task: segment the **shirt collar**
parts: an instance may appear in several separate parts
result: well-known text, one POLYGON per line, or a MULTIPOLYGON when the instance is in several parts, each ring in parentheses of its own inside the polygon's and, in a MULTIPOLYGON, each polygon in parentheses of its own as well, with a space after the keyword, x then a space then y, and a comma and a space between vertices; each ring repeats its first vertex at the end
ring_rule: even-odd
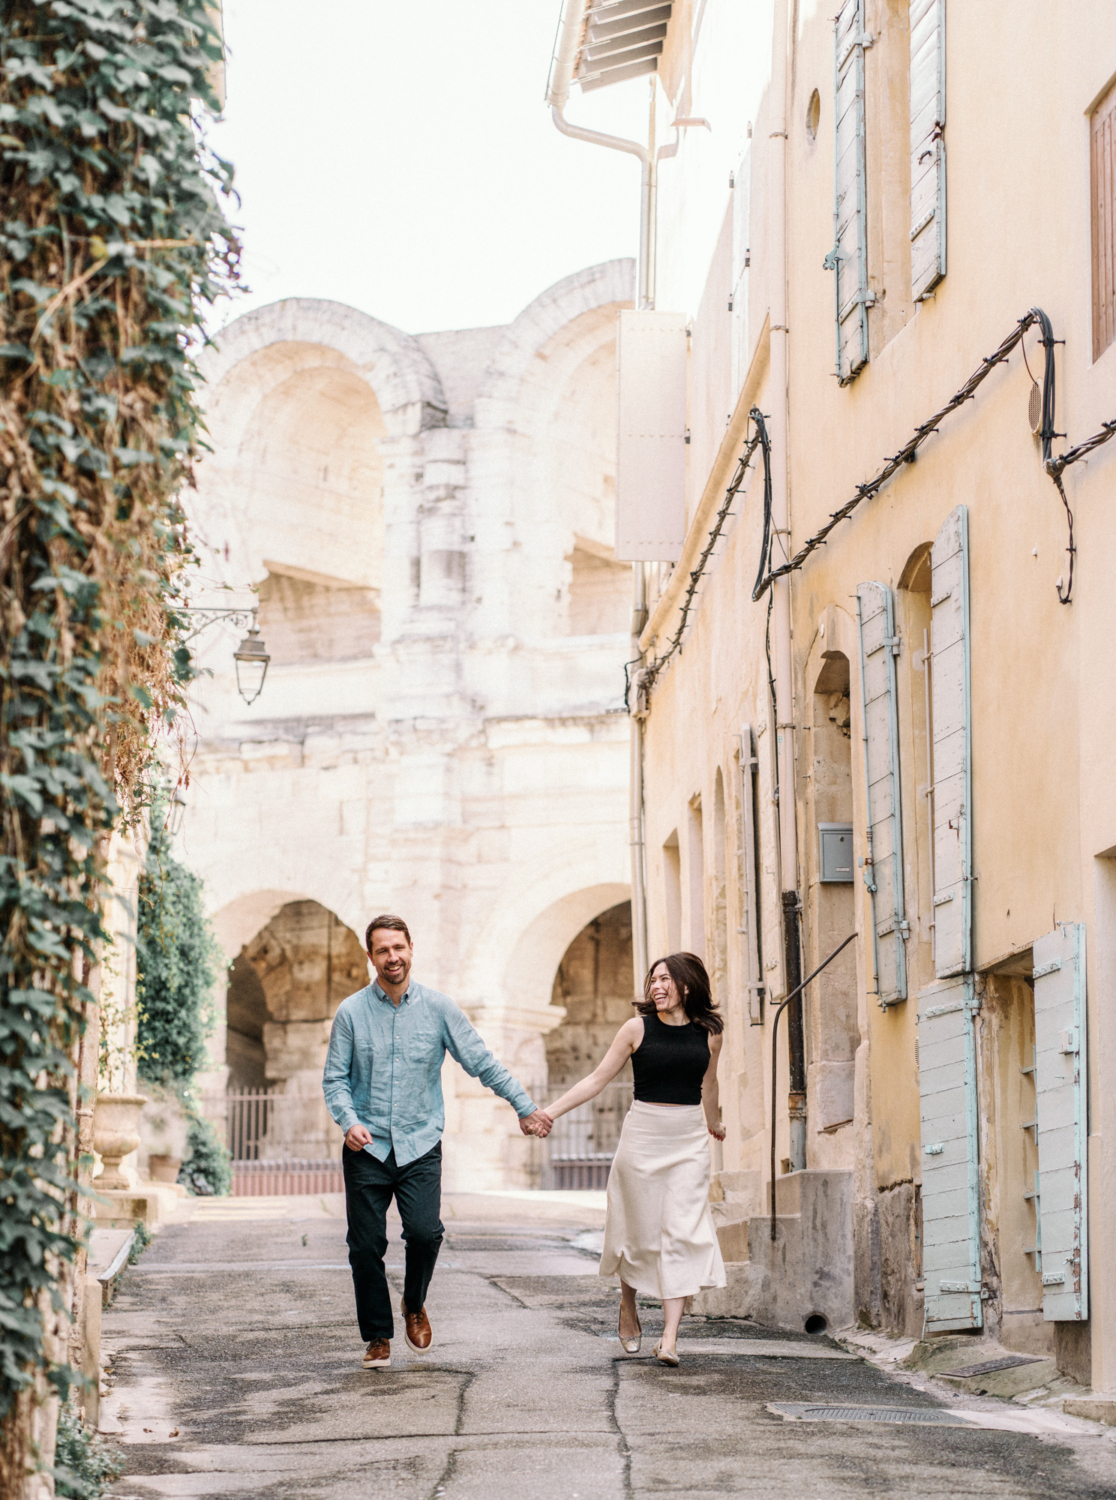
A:
MULTIPOLYGON (((379 1001, 390 1005, 394 1004, 382 989, 377 980, 372 983, 371 988, 374 995, 379 1001)), ((408 987, 401 1000, 400 1005, 410 1003, 415 986, 412 981, 408 987)))

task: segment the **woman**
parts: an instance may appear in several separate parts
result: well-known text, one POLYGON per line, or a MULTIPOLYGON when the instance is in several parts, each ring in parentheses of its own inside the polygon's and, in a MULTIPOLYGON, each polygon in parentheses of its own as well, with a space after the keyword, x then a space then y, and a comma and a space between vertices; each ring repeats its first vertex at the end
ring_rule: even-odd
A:
POLYGON ((634 1080, 634 1098, 609 1175, 604 1248, 598 1274, 621 1276, 618 1334, 624 1351, 638 1354, 642 1334, 636 1306, 636 1293, 661 1299, 664 1313, 663 1333, 653 1353, 662 1364, 678 1366, 677 1333, 687 1299, 704 1288, 726 1286, 725 1272, 708 1204, 710 1165, 707 1134, 723 1141, 725 1132, 720 1122, 717 1068, 724 1025, 712 1002, 708 975, 700 957, 680 952, 656 961, 648 975, 638 1015, 622 1025, 600 1066, 545 1111, 553 1119, 596 1097, 631 1057, 634 1080))

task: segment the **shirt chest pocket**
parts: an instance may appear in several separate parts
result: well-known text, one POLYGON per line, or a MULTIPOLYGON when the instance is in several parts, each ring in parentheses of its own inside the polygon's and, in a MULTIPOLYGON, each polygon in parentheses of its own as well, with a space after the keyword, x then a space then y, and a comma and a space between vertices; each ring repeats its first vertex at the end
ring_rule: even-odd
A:
POLYGON ((427 1065, 440 1066, 442 1050, 441 1032, 439 1028, 426 1024, 421 1024, 410 1030, 405 1043, 407 1060, 421 1066, 427 1065))

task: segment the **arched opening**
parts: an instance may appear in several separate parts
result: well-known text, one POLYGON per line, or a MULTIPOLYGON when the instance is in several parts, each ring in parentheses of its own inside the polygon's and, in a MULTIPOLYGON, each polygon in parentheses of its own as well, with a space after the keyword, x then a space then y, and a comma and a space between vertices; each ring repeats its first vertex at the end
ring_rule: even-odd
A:
MULTIPOLYGON (((588 923, 566 949, 553 982, 552 1004, 565 1008, 565 1020, 545 1037, 549 1086, 565 1089, 583 1077, 602 1060, 619 1026, 632 1017, 633 974, 631 910, 630 901, 615 905, 588 923)), ((620 1076, 630 1078, 630 1067, 620 1076)))
POLYGON ((719 766, 715 776, 713 822, 713 860, 712 927, 713 950, 710 970, 715 1000, 723 1007, 728 999, 727 876, 726 849, 726 815, 723 774, 719 766))
POLYGON ((226 1059, 228 1068, 227 1141, 234 1165, 234 1192, 299 1192, 298 1175, 340 1159, 341 1135, 325 1109, 321 1083, 331 1023, 341 1001, 367 984, 367 961, 357 935, 317 901, 288 901, 241 949, 231 966, 227 998, 226 1059))
MULTIPOLYGON (((845 653, 829 649, 814 684, 812 722, 812 782, 816 885, 814 945, 816 963, 836 947, 855 927, 855 861, 853 857, 853 810, 850 678, 850 663, 845 653)), ((850 946, 820 975, 815 985, 811 1021, 812 1115, 817 1131, 831 1131, 851 1122, 854 1116, 856 1050, 859 1042, 855 954, 850 946)))
POLYGON ((905 653, 906 671, 900 658, 900 714, 901 760, 905 768, 903 780, 903 829, 913 831, 918 890, 907 892, 908 916, 918 913, 918 922, 912 922, 913 941, 908 944, 909 986, 913 992, 935 978, 933 958, 932 823, 932 767, 930 645, 931 617, 931 542, 924 543, 912 552, 901 574, 896 597, 899 613, 897 624, 903 639, 909 646, 905 653))
MULTIPOLYGON (((555 976, 552 1003, 565 1009, 564 1021, 546 1036, 549 1098, 555 1097, 590 1072, 603 1058, 621 1025, 633 1016, 631 905, 626 901, 611 907, 589 922, 566 949, 555 976)), ((626 1063, 617 1079, 594 1100, 559 1118, 548 1142, 542 1185, 554 1188, 603 1188, 624 1117, 631 1100, 631 1068, 626 1063)))

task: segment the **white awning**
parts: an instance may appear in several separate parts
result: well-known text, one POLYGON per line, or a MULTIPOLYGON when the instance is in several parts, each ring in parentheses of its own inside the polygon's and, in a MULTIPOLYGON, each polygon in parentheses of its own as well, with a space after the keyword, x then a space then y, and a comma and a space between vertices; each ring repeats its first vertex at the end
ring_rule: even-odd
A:
POLYGON ((560 24, 547 92, 547 103, 563 106, 575 78, 585 92, 656 71, 672 10, 672 0, 566 0, 560 24))

